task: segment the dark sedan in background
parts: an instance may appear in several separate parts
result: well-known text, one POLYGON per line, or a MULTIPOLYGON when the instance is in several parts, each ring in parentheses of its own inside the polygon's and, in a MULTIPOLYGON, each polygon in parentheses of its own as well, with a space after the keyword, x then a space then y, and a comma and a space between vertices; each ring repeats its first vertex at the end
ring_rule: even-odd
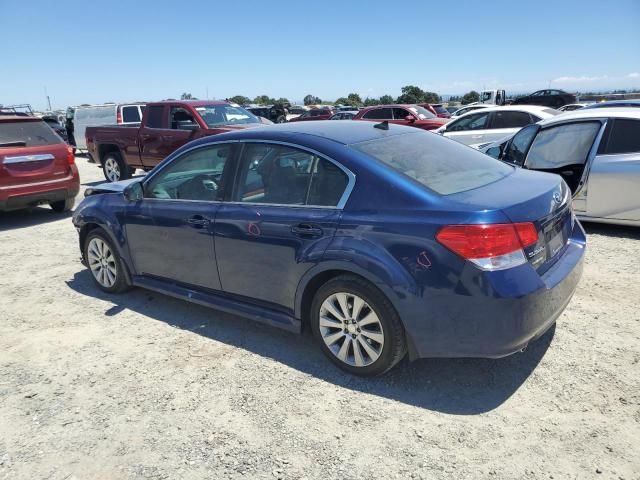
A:
POLYGON ((559 176, 518 169, 452 141, 418 129, 383 123, 329 121, 292 123, 234 132, 196 140, 178 150, 145 177, 91 187, 73 216, 83 258, 98 288, 111 293, 139 286, 294 331, 310 327, 324 353, 340 367, 355 374, 374 375, 386 372, 404 357, 501 357, 521 350, 549 329, 569 302, 581 276, 585 242, 584 232, 572 214, 569 189, 559 176))
POLYGON ((512 101, 512 105, 539 105, 554 108, 558 108, 568 104, 576 103, 576 95, 561 90, 553 89, 547 89, 545 90, 541 90, 534 92, 529 95, 519 97, 512 101))

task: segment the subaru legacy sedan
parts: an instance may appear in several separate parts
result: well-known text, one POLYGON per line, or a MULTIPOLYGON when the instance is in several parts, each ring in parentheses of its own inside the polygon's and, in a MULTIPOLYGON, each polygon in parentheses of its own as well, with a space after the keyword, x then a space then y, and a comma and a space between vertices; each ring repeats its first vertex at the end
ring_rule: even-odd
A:
POLYGON ((357 375, 382 375, 404 357, 502 357, 521 350, 549 329, 569 302, 581 276, 586 236, 572 213, 569 189, 560 176, 515 168, 451 140, 414 128, 382 123, 321 121, 292 123, 217 135, 197 140, 177 150, 142 179, 134 179, 91 187, 73 217, 84 261, 100 290, 120 293, 133 286, 142 287, 297 332, 310 327, 324 353, 341 368, 357 375))

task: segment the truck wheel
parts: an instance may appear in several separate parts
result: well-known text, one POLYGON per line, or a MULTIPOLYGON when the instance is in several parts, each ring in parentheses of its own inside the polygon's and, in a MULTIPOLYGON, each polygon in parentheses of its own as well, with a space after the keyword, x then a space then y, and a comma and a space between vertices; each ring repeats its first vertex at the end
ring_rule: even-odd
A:
POLYGON ((125 164, 119 152, 109 152, 103 159, 102 163, 103 165, 103 172, 107 181, 114 182, 129 178, 131 174, 130 168, 125 164))

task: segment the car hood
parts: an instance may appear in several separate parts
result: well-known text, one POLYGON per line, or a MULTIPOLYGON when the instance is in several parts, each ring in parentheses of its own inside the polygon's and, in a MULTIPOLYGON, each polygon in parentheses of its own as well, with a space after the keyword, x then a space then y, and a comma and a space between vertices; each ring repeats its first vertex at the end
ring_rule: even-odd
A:
POLYGON ((98 185, 89 187, 85 191, 84 197, 86 197, 97 194, 106 193, 120 193, 124 191, 126 187, 132 183, 142 180, 139 176, 138 178, 132 178, 115 182, 108 182, 102 183, 98 185))

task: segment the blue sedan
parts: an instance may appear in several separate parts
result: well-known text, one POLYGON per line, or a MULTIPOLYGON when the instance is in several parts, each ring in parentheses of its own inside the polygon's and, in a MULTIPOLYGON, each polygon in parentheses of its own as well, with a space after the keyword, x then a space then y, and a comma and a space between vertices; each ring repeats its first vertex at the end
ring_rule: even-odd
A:
POLYGON ((418 129, 384 123, 319 121, 284 124, 233 132, 199 139, 177 150, 145 177, 91 187, 73 215, 83 259, 99 289, 116 294, 135 285, 297 332, 310 327, 324 353, 340 367, 357 375, 379 375, 389 370, 407 354, 411 360, 423 357, 501 357, 520 351, 550 328, 571 299, 581 275, 586 238, 572 212, 570 191, 560 176, 514 168, 456 142, 418 129))

